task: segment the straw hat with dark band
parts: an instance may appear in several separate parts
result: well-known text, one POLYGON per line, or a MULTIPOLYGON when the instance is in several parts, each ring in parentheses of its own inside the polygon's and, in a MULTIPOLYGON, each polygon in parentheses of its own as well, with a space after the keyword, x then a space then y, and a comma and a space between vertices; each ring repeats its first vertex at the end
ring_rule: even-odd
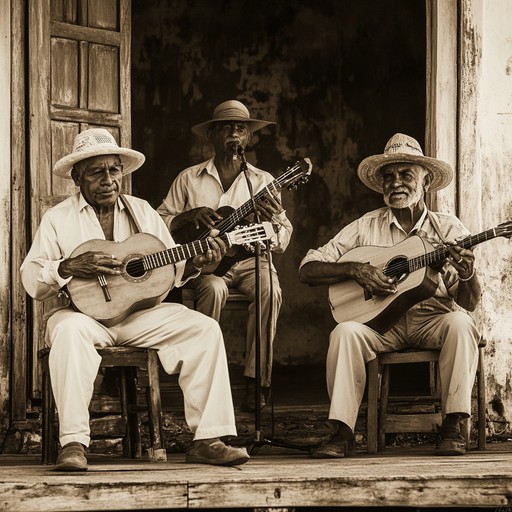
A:
POLYGON ((115 154, 119 155, 123 166, 123 175, 129 174, 139 168, 145 162, 145 156, 141 153, 132 149, 119 147, 112 134, 105 129, 101 128, 86 129, 75 137, 72 153, 62 158, 55 163, 53 171, 56 175, 66 178, 71 179, 71 171, 74 165, 78 162, 94 156, 115 154))
POLYGON ((412 137, 399 133, 391 137, 387 143, 383 154, 375 155, 365 158, 358 167, 357 172, 358 176, 365 185, 376 192, 383 193, 383 182, 381 174, 379 171, 383 166, 393 163, 412 163, 419 164, 426 168, 431 176, 431 184, 429 188, 429 192, 441 189, 447 186, 453 180, 453 171, 450 165, 444 161, 429 157, 424 156, 422 149, 418 142, 412 137))
POLYGON ((248 124, 250 132, 254 132, 265 127, 266 126, 276 124, 275 122, 264 121, 251 118, 249 111, 245 105, 239 101, 235 100, 228 100, 218 105, 213 112, 213 117, 211 120, 195 125, 191 128, 192 132, 206 140, 208 137, 208 129, 213 123, 222 122, 240 121, 248 124))

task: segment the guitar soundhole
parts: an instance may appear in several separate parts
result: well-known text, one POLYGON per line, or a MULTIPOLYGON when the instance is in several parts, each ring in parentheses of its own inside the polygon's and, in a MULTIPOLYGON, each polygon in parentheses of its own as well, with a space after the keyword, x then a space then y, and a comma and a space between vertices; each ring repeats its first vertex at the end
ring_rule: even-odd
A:
POLYGON ((398 283, 402 282, 409 276, 407 271, 408 267, 408 262, 407 257, 396 257, 389 261, 384 271, 388 276, 392 277, 396 277, 398 283))
POLYGON ((126 264, 125 268, 126 272, 130 277, 135 279, 139 279, 145 275, 146 271, 144 268, 142 259, 135 259, 129 260, 126 264))

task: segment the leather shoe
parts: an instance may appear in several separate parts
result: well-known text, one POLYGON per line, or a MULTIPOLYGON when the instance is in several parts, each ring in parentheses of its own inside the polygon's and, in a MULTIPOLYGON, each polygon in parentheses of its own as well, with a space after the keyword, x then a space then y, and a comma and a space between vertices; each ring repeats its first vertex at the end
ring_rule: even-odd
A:
POLYGON ((87 471, 88 468, 85 453, 85 447, 81 444, 77 442, 73 442, 65 445, 58 456, 56 464, 54 468, 55 471, 78 472, 87 471))
POLYGON ((245 464, 250 458, 247 452, 246 448, 241 448, 229 446, 224 443, 218 438, 194 440, 186 453, 186 462, 191 463, 210 464, 215 465, 230 466, 245 464))
POLYGON ((316 458, 342 458, 354 455, 356 450, 354 438, 349 439, 349 438, 342 436, 338 433, 336 433, 327 440, 319 444, 311 453, 311 457, 316 458))
POLYGON ((467 451, 466 441, 459 433, 452 435, 442 435, 439 441, 436 446, 436 454, 443 456, 450 456, 465 455, 467 451))

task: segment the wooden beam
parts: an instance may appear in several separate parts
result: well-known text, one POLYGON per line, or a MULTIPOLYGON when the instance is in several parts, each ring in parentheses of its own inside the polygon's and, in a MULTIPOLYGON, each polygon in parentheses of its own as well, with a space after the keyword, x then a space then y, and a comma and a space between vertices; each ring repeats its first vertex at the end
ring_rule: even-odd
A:
POLYGON ((26 404, 28 379, 27 359, 28 347, 27 310, 27 295, 22 285, 19 270, 27 251, 27 208, 26 185, 26 110, 25 106, 26 78, 24 65, 25 61, 25 15, 22 0, 14 0, 11 11, 12 41, 12 113, 11 117, 12 135, 11 140, 12 160, 12 225, 16 227, 12 233, 11 257, 12 261, 11 284, 12 316, 12 342, 11 377, 12 388, 11 401, 11 419, 15 422, 26 420, 26 404))
POLYGON ((0 147, 4 149, 0 153, 0 263, 2 270, 0 277, 0 427, 5 427, 7 423, 7 408, 9 395, 10 345, 11 337, 10 324, 11 307, 10 288, 12 271, 10 250, 11 218, 11 153, 8 149, 11 145, 11 71, 11 1, 7 0, 0 3, 0 68, 4 71, 0 72, 0 110, 2 114, 0 118, 0 147))
MULTIPOLYGON (((426 116, 425 153, 429 156, 441 159, 451 164, 456 173, 457 162, 457 0, 426 0, 427 36, 426 81, 426 116)), ((429 208, 439 210, 449 213, 456 213, 456 194, 457 175, 450 185, 429 198, 429 208)))

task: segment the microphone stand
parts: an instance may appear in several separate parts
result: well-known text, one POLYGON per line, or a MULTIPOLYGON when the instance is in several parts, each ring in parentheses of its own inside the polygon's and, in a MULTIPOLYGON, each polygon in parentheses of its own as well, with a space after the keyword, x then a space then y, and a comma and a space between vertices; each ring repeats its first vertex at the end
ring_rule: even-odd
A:
MULTIPOLYGON (((261 435, 261 410, 260 406, 261 384, 261 325, 262 321, 261 312, 261 250, 260 243, 256 241, 255 250, 255 429, 254 440, 252 444, 253 448, 265 445, 276 446, 306 451, 310 451, 310 447, 292 444, 282 441, 274 439, 268 439, 261 435)), ((237 145, 236 152, 241 160, 240 168, 244 174, 246 181, 254 214, 255 222, 260 224, 260 215, 256 206, 256 202, 254 197, 253 188, 248 175, 248 167, 244 149, 241 145, 237 145)), ((268 248, 268 241, 266 241, 267 246, 268 248)))

